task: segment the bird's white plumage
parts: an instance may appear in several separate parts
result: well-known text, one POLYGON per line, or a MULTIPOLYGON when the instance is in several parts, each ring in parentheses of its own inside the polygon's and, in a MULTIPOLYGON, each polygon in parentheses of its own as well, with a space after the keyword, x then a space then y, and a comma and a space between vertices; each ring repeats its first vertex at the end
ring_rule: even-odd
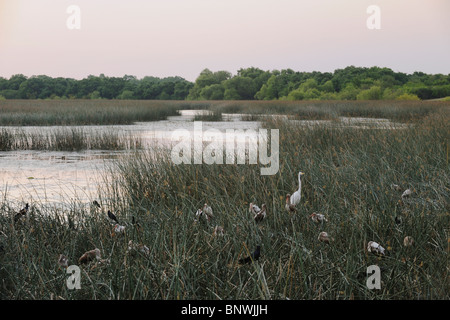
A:
POLYGON ((305 174, 303 172, 299 172, 298 175, 298 180, 299 186, 298 190, 295 191, 290 197, 290 204, 294 205, 294 206, 300 203, 301 197, 301 175, 305 174))

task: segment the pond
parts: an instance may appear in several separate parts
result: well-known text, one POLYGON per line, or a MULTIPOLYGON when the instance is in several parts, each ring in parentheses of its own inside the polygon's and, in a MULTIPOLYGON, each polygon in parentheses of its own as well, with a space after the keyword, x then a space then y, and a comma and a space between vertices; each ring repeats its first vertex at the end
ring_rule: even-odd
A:
MULTIPOLYGON (((43 205, 62 205, 75 202, 89 203, 98 197, 103 182, 102 174, 106 166, 130 151, 87 150, 78 152, 48 151, 23 150, 25 151, 0 151, 0 197, 14 203, 19 207, 26 203, 39 203, 43 205)), ((152 122, 138 122, 132 125, 102 126, 78 126, 72 128, 81 128, 86 132, 94 132, 113 129, 126 134, 131 134, 140 138, 144 148, 160 147, 167 148, 173 145, 172 134, 175 130, 184 129, 190 131, 194 130, 193 120, 196 114, 206 113, 206 110, 180 110, 180 116, 171 116, 167 120, 152 122)), ((224 132, 228 129, 259 129, 259 123, 255 121, 241 121, 241 115, 230 115, 224 117, 226 121, 214 122, 202 122, 202 130, 214 128, 224 132)), ((45 126, 43 127, 8 127, 12 129, 16 128, 28 132, 36 132, 43 133, 47 130, 52 130, 59 128, 54 126, 45 126)))

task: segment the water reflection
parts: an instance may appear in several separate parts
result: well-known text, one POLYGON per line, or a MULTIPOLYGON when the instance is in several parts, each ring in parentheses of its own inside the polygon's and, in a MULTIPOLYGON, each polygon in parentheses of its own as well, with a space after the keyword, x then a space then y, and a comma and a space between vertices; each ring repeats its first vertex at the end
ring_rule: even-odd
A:
MULTIPOLYGON (((27 150, 25 151, 14 151, 0 152, 0 196, 10 202, 24 202, 46 204, 61 204, 79 201, 89 204, 94 199, 98 198, 102 182, 102 173, 106 166, 119 157, 128 152, 116 152, 93 150, 78 152, 41 151, 27 150)), ((95 132, 112 129, 120 133, 131 134, 140 137, 145 148, 158 147, 168 148, 173 145, 172 132, 178 129, 194 130, 193 121, 196 114, 207 114, 208 110, 182 110, 180 116, 173 116, 164 121, 150 122, 138 122, 133 125, 101 126, 79 126, 74 128, 82 128, 84 132, 95 132)), ((203 130, 214 128, 225 132, 226 129, 258 129, 259 122, 241 121, 241 115, 225 115, 222 122, 202 122, 203 130)), ((47 130, 56 130, 57 126, 46 126, 42 127, 20 127, 11 128, 28 132, 43 133, 47 130)))

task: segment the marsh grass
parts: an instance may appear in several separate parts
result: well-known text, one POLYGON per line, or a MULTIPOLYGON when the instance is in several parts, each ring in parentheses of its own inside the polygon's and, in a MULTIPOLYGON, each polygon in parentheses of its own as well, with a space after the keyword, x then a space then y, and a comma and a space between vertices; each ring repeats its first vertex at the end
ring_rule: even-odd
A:
POLYGON ((130 124, 139 121, 153 121, 164 120, 169 116, 179 115, 178 110, 183 107, 178 103, 167 101, 146 101, 124 100, 57 100, 53 101, 43 100, 4 100, 0 102, 0 126, 17 126, 80 125, 107 125, 130 124))
POLYGON ((206 113, 198 114, 195 115, 193 121, 224 121, 221 110, 215 109, 206 113))
POLYGON ((341 126, 301 126, 276 118, 262 122, 265 128, 280 129, 280 172, 272 176, 260 176, 259 165, 172 165, 168 151, 152 150, 134 152, 111 165, 104 174, 104 188, 99 193, 102 210, 74 203, 71 210, 48 209, 44 211, 33 205, 27 218, 14 225, 12 218, 22 205, 1 200, 0 231, 0 296, 5 299, 319 299, 449 299, 449 219, 448 112, 426 115, 419 124, 396 130, 375 128, 364 129, 341 126), (74 265, 83 253, 97 247, 110 264, 102 266, 93 263, 81 266, 81 290, 69 291, 66 286, 67 273, 57 267, 57 259, 60 253, 66 254, 74 265), (296 214, 288 214, 284 209, 285 195, 297 189, 297 173, 301 169, 304 173, 302 199, 296 214), (381 268, 381 290, 368 290, 366 268, 374 264, 381 268), (268 216, 260 225, 255 224, 248 210, 249 202, 268 205, 268 216), (108 209, 112 209, 127 229, 124 236, 111 236, 112 226, 105 216, 108 209), (235 262, 261 244, 261 258, 256 264, 240 266, 235 262), (206 202, 213 208, 215 217, 212 221, 194 221, 196 210, 206 202), (150 248, 150 256, 126 254, 129 239, 150 248), (378 242, 386 248, 386 257, 379 257, 367 252, 366 247, 369 240, 378 242), (411 198, 401 201, 401 193, 391 189, 392 182, 413 191, 411 198), (325 214, 329 222, 316 225, 307 216, 316 211, 325 214), (320 231, 325 231, 335 239, 330 245, 317 241, 320 231), (222 225, 226 234, 222 237, 212 237, 215 225, 222 225), (415 246, 403 247, 403 238, 408 235, 415 239, 415 246), (132 223, 132 216, 141 225, 139 230, 132 223), (395 224, 396 215, 402 218, 402 224, 395 224))
POLYGON ((103 125, 132 124, 137 122, 166 120, 168 116, 179 116, 179 110, 210 110, 212 115, 198 116, 196 120, 213 121, 221 121, 223 113, 245 114, 244 120, 254 121, 256 117, 263 115, 286 115, 301 120, 336 120, 340 117, 351 117, 382 118, 400 122, 417 122, 434 113, 438 113, 449 106, 449 101, 321 101, 175 101, 131 100, 0 100, 0 126, 32 126, 55 125, 103 125))
POLYGON ((43 130, 32 132, 21 129, 14 129, 4 128, 0 129, 0 151, 29 150, 64 151, 97 150, 125 150, 142 148, 142 143, 141 138, 128 134, 121 133, 113 128, 92 132, 90 129, 62 127, 48 130, 43 130))
MULTIPOLYGON (((295 119, 304 120, 336 120, 340 117, 350 117, 381 118, 401 122, 417 122, 432 114, 441 112, 443 110, 448 109, 449 104, 445 101, 377 101, 372 101, 216 101, 204 102, 203 107, 207 105, 207 109, 212 110, 216 110, 222 113, 238 113, 245 114, 243 120, 253 121, 261 115, 284 115, 291 116, 295 119)), ((197 107, 196 102, 184 102, 182 107, 190 109, 190 103, 197 107)))

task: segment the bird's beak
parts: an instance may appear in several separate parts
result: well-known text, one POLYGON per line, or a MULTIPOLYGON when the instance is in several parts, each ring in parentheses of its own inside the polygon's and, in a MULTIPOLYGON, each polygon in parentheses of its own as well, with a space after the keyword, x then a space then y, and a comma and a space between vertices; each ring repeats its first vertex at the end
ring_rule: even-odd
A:
POLYGON ((304 175, 304 173, 302 172, 300 172, 300 175, 304 175))

